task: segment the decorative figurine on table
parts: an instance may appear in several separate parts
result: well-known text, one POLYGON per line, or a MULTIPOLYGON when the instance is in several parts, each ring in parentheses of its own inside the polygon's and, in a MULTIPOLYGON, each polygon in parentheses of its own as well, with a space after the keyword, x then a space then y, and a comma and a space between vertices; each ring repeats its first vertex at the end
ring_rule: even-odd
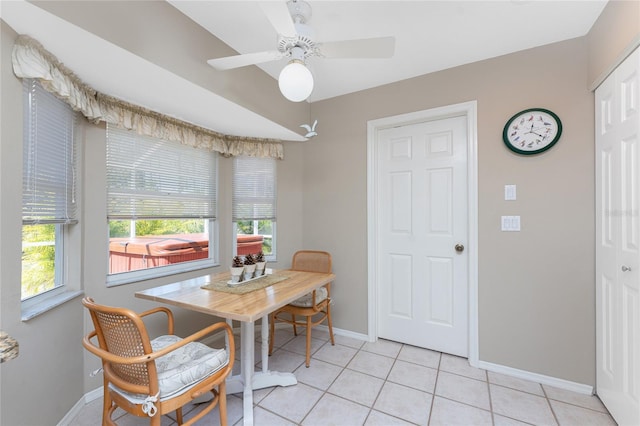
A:
POLYGON ((244 268, 245 266, 244 275, 244 280, 247 280, 253 278, 256 267, 255 261, 252 254, 247 254, 244 259, 244 268))
POLYGON ((255 256, 256 269, 254 277, 258 277, 264 275, 265 272, 266 262, 264 259, 264 255, 262 251, 259 251, 255 256))
POLYGON ((244 269, 244 263, 240 256, 235 256, 232 262, 232 266, 230 267, 231 277, 231 282, 236 283, 242 281, 244 269))

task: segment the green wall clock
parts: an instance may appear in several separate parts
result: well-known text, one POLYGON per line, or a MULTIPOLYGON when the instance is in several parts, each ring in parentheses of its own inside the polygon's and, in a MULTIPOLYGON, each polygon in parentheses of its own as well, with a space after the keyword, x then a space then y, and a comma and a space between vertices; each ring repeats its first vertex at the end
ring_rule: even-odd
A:
POLYGON ((541 153, 551 148, 560 138, 562 131, 562 126, 561 121, 555 113, 546 109, 538 108, 531 108, 519 112, 509 119, 504 127, 503 134, 503 140, 506 146, 511 150, 519 154, 530 155, 541 153))

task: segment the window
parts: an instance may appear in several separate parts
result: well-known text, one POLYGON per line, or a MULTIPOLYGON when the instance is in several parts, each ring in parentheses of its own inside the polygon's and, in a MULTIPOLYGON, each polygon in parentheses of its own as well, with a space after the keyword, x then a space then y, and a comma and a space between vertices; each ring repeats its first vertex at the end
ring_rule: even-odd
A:
POLYGON ((254 254, 262 250, 267 260, 276 261, 276 160, 272 158, 260 158, 244 156, 234 157, 233 168, 233 213, 234 235, 236 235, 236 241, 234 253, 239 255, 254 254))
POLYGON ((109 284, 118 284, 206 267, 214 266, 217 260, 215 245, 217 174, 217 153, 142 135, 107 124, 107 210, 109 229, 109 284))
POLYGON ((24 107, 22 234, 22 255, 21 298, 22 302, 38 300, 37 296, 58 294, 63 290, 67 276, 65 269, 66 261, 65 241, 72 226, 77 223, 76 208, 76 173, 75 114, 69 106, 42 88, 36 80, 25 79, 23 83, 24 107))

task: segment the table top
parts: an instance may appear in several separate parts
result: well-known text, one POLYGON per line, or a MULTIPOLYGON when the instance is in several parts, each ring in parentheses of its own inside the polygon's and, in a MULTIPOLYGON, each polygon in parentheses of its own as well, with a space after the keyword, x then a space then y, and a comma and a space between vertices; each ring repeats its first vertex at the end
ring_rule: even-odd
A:
POLYGON ((230 272, 211 274, 195 278, 136 292, 135 297, 160 302, 171 305, 224 318, 248 322, 253 322, 321 286, 333 281, 336 276, 332 273, 324 273, 288 270, 276 270, 274 274, 289 277, 284 280, 265 288, 242 294, 236 294, 200 288, 201 286, 217 281, 230 279, 230 272))

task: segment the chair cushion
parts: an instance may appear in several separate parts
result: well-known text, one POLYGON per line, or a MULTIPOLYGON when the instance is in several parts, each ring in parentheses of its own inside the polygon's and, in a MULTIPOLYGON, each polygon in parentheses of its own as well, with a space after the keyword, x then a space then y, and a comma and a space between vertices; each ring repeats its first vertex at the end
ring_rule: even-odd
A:
MULTIPOLYGON (((224 349, 214 349, 204 344, 197 342, 190 342, 184 346, 157 359, 156 364, 160 393, 160 401, 165 400, 183 393, 193 386, 221 369, 228 364, 228 352, 224 349)), ((163 335, 151 341, 151 345, 154 352, 162 349, 183 339, 174 335, 163 335)), ((142 403, 148 395, 137 395, 124 392, 112 385, 111 387, 134 403, 142 403)))
MULTIPOLYGON (((298 307, 314 307, 313 298, 313 293, 310 293, 290 303, 292 305, 298 307)), ((316 290, 315 304, 319 303, 327 298, 327 290, 325 287, 321 287, 316 290)))

